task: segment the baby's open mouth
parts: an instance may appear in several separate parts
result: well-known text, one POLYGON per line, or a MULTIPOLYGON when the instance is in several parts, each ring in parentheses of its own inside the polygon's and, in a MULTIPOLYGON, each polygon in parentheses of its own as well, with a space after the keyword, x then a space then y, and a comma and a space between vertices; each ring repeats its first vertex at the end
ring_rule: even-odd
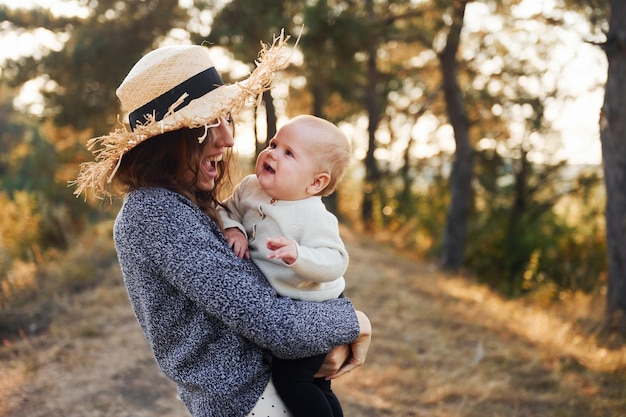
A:
POLYGON ((274 174, 275 172, 275 171, 272 167, 267 164, 264 164, 263 169, 269 173, 274 174))

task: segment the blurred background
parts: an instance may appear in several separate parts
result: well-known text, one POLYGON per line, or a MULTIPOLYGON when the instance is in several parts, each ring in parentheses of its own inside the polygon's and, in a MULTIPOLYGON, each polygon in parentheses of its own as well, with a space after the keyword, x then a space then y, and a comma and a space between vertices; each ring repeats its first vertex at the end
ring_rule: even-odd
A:
POLYGON ((258 111, 246 110, 237 121, 237 147, 242 174, 250 171, 255 156, 285 119, 304 113, 319 115, 339 125, 352 140, 354 156, 348 175, 326 204, 353 233, 387 242, 397 249, 448 272, 471 277, 505 297, 522 298, 545 306, 583 296, 606 297, 608 266, 605 219, 606 192, 603 179, 599 121, 607 77, 607 56, 601 45, 607 39, 609 0, 489 0, 468 2, 456 0, 264 0, 203 1, 189 0, 19 0, 2 0, 0 4, 0 208, 0 336, 42 330, 54 315, 59 298, 98 284, 116 264, 110 228, 120 202, 76 198, 68 182, 76 178, 79 163, 93 159, 85 141, 120 127, 123 116, 114 92, 130 68, 146 52, 166 44, 209 44, 216 66, 227 83, 239 80, 252 70, 261 42, 269 43, 283 28, 295 46, 290 67, 278 76, 258 111))

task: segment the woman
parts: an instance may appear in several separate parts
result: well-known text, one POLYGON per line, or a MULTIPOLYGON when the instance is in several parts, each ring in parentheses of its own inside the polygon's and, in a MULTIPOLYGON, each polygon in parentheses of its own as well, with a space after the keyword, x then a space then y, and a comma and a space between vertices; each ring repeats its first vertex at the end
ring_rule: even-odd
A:
POLYGON ((287 64, 282 34, 271 47, 263 47, 257 67, 246 81, 225 87, 211 62, 207 50, 200 46, 176 46, 157 49, 137 62, 116 92, 124 110, 130 112, 130 131, 124 128, 92 141, 89 146, 95 148, 96 161, 83 164, 77 182, 77 194, 90 191, 99 196, 117 194, 124 195, 124 203, 115 222, 114 239, 122 272, 133 309, 162 371, 177 384, 180 396, 194 417, 204 416, 289 415, 274 390, 270 377, 271 357, 296 358, 320 354, 340 345, 350 344, 349 360, 345 348, 334 348, 321 374, 334 378, 363 364, 369 346, 371 326, 364 313, 355 311, 346 298, 321 303, 301 302, 278 296, 251 261, 237 259, 224 238, 216 213, 218 189, 228 172, 225 160, 233 143, 230 114, 238 112, 247 100, 267 88, 275 72, 287 64))

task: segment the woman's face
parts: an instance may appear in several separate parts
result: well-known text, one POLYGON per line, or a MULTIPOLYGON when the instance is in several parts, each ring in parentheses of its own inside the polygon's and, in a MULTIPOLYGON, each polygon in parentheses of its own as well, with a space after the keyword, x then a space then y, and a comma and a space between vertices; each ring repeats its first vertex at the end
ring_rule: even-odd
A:
MULTIPOLYGON (((234 144, 230 122, 223 118, 220 118, 220 122, 218 126, 210 128, 210 136, 206 140, 208 141, 204 147, 200 158, 195 186, 195 191, 202 191, 207 192, 212 191, 215 187, 215 180, 219 173, 218 168, 218 162, 222 160, 223 155, 226 149, 232 147, 234 144)), ((185 180, 192 183, 195 175, 192 169, 188 169, 184 174, 185 180)))

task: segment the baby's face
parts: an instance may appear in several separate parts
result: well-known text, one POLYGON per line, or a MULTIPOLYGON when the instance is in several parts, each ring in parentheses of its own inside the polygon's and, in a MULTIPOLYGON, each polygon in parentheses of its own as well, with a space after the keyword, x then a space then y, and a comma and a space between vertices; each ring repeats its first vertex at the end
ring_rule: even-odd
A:
POLYGON ((286 124, 278 130, 277 134, 270 142, 269 146, 260 153, 257 159, 255 172, 262 188, 272 197, 281 200, 299 200, 311 196, 308 187, 314 182, 316 174, 320 172, 316 157, 325 150, 319 148, 319 142, 302 123, 295 121, 286 124))

